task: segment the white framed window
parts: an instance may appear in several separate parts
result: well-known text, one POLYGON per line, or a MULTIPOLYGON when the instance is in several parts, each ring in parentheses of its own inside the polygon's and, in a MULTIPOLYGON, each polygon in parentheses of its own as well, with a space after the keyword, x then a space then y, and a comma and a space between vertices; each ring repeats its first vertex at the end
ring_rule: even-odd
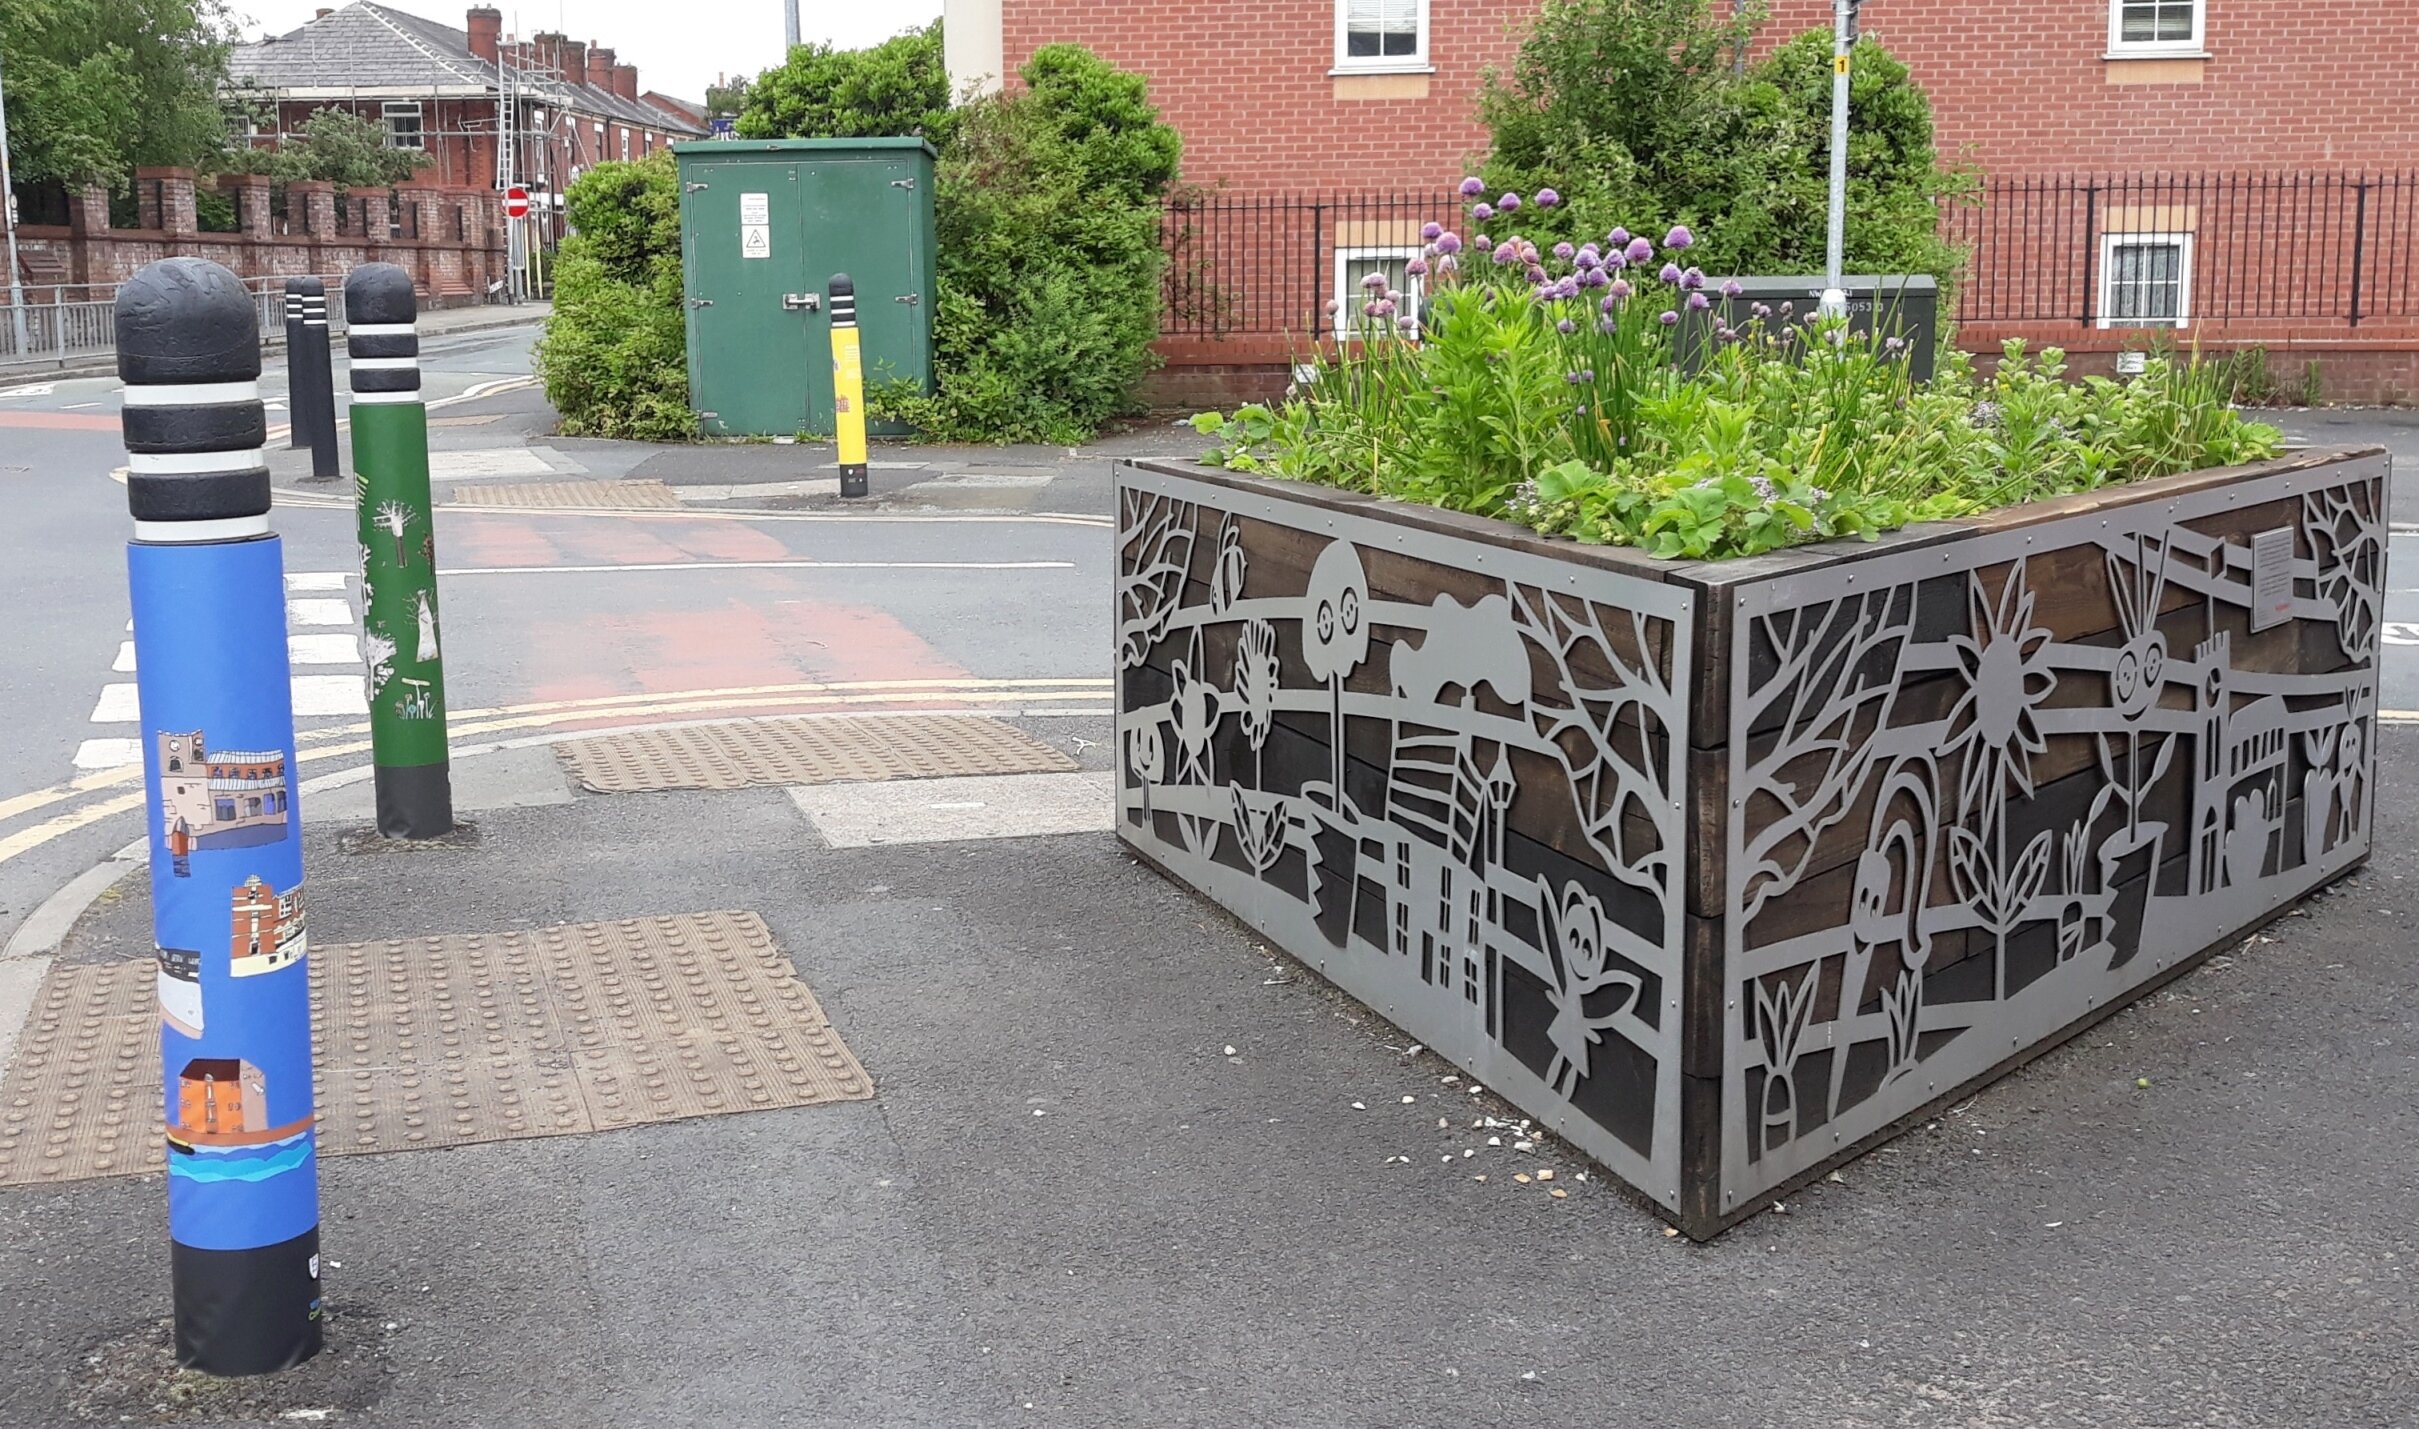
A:
POLYGON ((1334 67, 1337 72, 1386 72, 1429 70, 1429 0, 1335 0, 1335 34, 1334 67))
POLYGON ((417 101, 389 101, 382 104, 382 120, 385 132, 384 144, 391 148, 420 150, 425 147, 422 104, 417 101))
POLYGON ((2099 293, 2099 327, 2188 327, 2190 314, 2193 237, 2190 233, 2108 233, 2102 235, 2099 293))
POLYGON ((2110 0, 2108 53, 2112 58, 2145 55, 2198 55, 2204 51, 2205 0, 2110 0))
POLYGON ((624 161, 629 161, 632 155, 631 134, 626 128, 620 131, 620 158, 624 161))
POLYGON ((1334 266, 1336 311, 1332 323, 1339 339, 1357 339, 1373 331, 1383 334, 1398 333, 1401 318, 1420 319, 1425 280, 1408 272, 1408 265, 1422 253, 1418 246, 1338 248, 1334 266), (1374 318, 1365 311, 1368 304, 1384 297, 1389 291, 1401 294, 1393 313, 1374 318), (1383 279, 1383 286, 1372 290, 1366 283, 1373 274, 1383 279))

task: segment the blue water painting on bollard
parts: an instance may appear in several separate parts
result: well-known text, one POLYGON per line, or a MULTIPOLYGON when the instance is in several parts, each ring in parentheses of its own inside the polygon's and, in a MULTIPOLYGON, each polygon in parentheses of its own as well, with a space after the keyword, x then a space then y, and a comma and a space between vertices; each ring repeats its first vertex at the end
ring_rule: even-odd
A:
POLYGON ((206 1250, 247 1250, 289 1241, 319 1224, 307 957, 281 544, 274 539, 128 547, 148 787, 172 1239, 206 1250))

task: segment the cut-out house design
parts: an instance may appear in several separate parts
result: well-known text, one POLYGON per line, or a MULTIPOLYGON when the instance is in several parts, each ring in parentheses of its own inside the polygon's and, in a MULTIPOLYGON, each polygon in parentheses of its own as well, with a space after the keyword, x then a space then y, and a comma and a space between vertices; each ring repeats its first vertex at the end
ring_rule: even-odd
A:
POLYGON ((256 846, 284 838, 290 809, 286 758, 282 750, 210 752, 202 731, 158 734, 161 830, 171 853, 181 860, 190 850, 256 846))
POLYGON ((254 875, 233 891, 230 948, 230 974, 238 978, 271 973, 298 962, 307 952, 307 931, 301 886, 280 894, 254 875))

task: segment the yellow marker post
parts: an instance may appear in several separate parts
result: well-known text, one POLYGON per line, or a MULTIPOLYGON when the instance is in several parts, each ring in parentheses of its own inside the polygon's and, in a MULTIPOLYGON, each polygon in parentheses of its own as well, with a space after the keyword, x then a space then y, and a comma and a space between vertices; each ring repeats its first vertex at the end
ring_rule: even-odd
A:
POLYGON ((868 495, 868 467, 861 344, 852 279, 843 273, 832 275, 828 283, 840 488, 842 498, 868 495))

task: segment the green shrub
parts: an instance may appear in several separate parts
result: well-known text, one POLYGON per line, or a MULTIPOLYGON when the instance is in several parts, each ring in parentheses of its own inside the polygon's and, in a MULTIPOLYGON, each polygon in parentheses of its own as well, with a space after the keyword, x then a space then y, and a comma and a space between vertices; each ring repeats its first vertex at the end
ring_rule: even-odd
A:
POLYGON ((1637 546, 1664 557, 1717 558, 1759 553, 1800 541, 1879 531, 2042 497, 2272 455, 2282 436, 2233 412, 2224 365, 2154 353, 2136 380, 2067 382, 2061 353, 2032 357, 2014 343, 1987 382, 1955 353, 1929 385, 1913 381, 1896 337, 1874 346, 1838 319, 1815 324, 1785 311, 1760 310, 1742 332, 1718 326, 1696 257, 1694 234, 1676 232, 1618 250, 1583 247, 1563 260, 1508 238, 1494 254, 1460 253, 1458 235, 1439 233, 1415 264, 1435 282, 1424 330, 1394 313, 1401 296, 1378 287, 1364 296, 1356 337, 1282 405, 1198 418, 1196 426, 1221 440, 1211 462, 1498 517, 1594 543, 1637 546), (1674 335, 1683 323, 1706 324, 1713 352, 1693 374, 1674 366, 1674 335))
MULTIPOLYGON (((1710 272, 1820 273, 1826 261, 1832 40, 1827 30, 1802 34, 1741 73, 1734 59, 1760 17, 1754 6, 1736 15, 1727 0, 1549 0, 1508 71, 1488 75, 1480 106, 1492 143, 1484 172, 1493 194, 1557 183, 1565 203, 1555 212, 1522 211, 1518 232, 1540 242, 1601 236, 1612 221, 1689 226, 1704 239, 1694 258, 1710 272)), ((1937 200, 1972 192, 1974 177, 1938 167, 1928 100, 1903 65, 1869 38, 1856 46, 1852 73, 1845 261, 1851 272, 1930 273, 1947 293, 1961 255, 1938 235, 1937 200)))
POLYGON ((939 289, 935 320, 935 391, 921 398, 886 386, 871 405, 934 440, 1078 443, 1133 405, 1136 388, 1153 363, 1164 257, 1159 241, 1159 200, 1178 169, 1181 141, 1150 106, 1143 77, 1117 70, 1079 46, 1055 45, 1038 49, 1020 73, 1023 88, 967 103, 936 175, 939 289))
POLYGON ((676 440, 694 435, 695 421, 688 402, 679 218, 679 190, 673 156, 667 150, 638 161, 600 163, 576 180, 565 196, 571 235, 563 241, 554 270, 554 311, 537 349, 538 372, 565 434, 648 440, 676 440))
POLYGON ((922 136, 940 147, 946 143, 953 119, 940 22, 936 21, 863 50, 839 50, 816 42, 793 47, 782 65, 765 71, 738 91, 742 101, 733 127, 741 138, 922 136))

